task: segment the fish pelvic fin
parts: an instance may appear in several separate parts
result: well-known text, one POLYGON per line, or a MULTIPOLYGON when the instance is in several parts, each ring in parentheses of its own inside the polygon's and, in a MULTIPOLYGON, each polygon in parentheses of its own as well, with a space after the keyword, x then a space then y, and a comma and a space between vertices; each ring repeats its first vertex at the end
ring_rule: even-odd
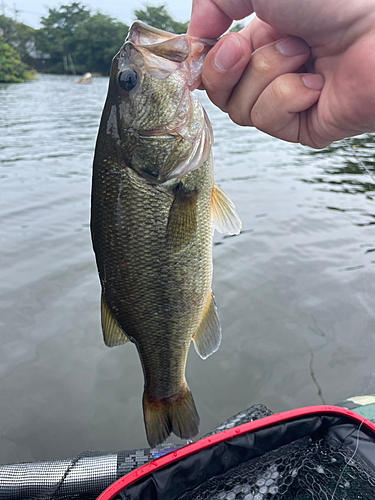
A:
POLYGON ((214 228, 221 233, 233 235, 239 234, 242 226, 242 224, 235 210, 235 206, 221 188, 220 189, 215 183, 212 191, 211 204, 212 220, 214 228))
POLYGON ((199 430, 199 417, 191 392, 185 382, 185 387, 177 394, 171 397, 158 399, 150 397, 145 390, 143 397, 143 405, 144 419, 147 438, 150 447, 155 447, 165 441, 172 432, 182 439, 189 439, 198 434, 199 430))
POLYGON ((167 240, 168 244, 174 247, 179 247, 188 244, 193 236, 195 235, 197 226, 197 190, 190 191, 185 188, 182 183, 178 183, 175 189, 175 197, 170 209, 167 227, 167 240))
POLYGON ((213 294, 212 291, 209 295, 201 321, 192 339, 194 344, 195 350, 202 359, 205 359, 218 350, 221 342, 221 327, 213 294))
POLYGON ((130 341, 130 340, 119 326, 114 318, 111 313, 106 303, 104 296, 102 294, 101 299, 101 322, 102 326, 103 338, 105 343, 108 347, 112 347, 124 344, 130 341))

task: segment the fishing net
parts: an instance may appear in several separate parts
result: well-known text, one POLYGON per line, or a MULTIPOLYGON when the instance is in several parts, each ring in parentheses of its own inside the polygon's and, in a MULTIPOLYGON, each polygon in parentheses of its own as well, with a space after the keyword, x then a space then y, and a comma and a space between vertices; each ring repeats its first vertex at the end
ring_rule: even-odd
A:
POLYGON ((219 476, 212 478, 193 490, 179 497, 182 500, 364 500, 375 500, 375 475, 364 461, 354 455, 352 450, 347 448, 330 437, 315 441, 309 437, 305 437, 238 466, 219 476))
MULTIPOLYGON (((257 430, 222 441, 185 457, 144 477, 141 481, 130 483, 118 493, 106 498, 113 500, 302 500, 375 500, 375 435, 357 422, 352 422, 343 416, 318 414, 303 416, 297 419, 283 420, 271 427, 259 425, 257 430)), ((152 460, 178 449, 173 444, 166 444, 154 449, 126 450, 115 452, 84 452, 72 460, 6 465, 0 466, 0 500, 95 500, 100 493, 117 479, 152 460)), ((207 435, 207 439, 223 431, 235 433, 238 425, 244 424, 270 416, 272 412, 262 405, 256 405, 230 418, 207 435)))
POLYGON ((105 500, 135 500, 142 498, 157 500, 375 500, 375 427, 368 421, 350 412, 332 407, 323 406, 276 415, 254 425, 249 424, 220 434, 211 439, 207 438, 197 445, 191 453, 175 454, 175 459, 166 456, 159 469, 144 467, 144 474, 130 475, 122 485, 112 496, 106 496, 105 500))

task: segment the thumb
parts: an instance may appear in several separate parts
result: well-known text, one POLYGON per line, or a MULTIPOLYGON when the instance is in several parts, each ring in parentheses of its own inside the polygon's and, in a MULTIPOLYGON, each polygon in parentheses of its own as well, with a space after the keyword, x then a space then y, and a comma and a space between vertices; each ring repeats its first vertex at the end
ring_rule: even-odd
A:
POLYGON ((208 53, 203 67, 202 80, 204 87, 208 94, 212 102, 225 112, 226 106, 233 89, 240 79, 251 57, 251 48, 245 38, 238 33, 230 33, 223 36, 215 46, 208 53))

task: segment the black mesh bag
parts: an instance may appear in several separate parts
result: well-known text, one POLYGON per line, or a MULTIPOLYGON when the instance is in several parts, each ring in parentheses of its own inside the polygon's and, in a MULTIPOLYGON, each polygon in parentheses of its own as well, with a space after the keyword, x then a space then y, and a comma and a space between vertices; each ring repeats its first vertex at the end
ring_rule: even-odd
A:
POLYGON ((244 424, 229 428, 175 451, 131 472, 116 482, 98 497, 99 500, 256 500, 375 500, 375 425, 364 417, 343 408, 328 406, 315 406, 269 416, 244 424))

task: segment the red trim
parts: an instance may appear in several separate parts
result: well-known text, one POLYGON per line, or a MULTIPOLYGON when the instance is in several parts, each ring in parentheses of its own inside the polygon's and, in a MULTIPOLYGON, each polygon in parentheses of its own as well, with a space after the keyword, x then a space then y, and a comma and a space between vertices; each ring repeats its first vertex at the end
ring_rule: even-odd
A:
POLYGON ((239 435, 251 432, 289 420, 294 420, 299 418, 325 414, 328 415, 345 416, 358 424, 362 424, 363 429, 366 429, 375 435, 375 424, 371 422, 364 417, 353 412, 345 408, 323 405, 319 405, 292 410, 277 414, 234 427, 211 436, 202 439, 159 458, 144 465, 127 474, 108 487, 96 500, 110 500, 123 489, 138 480, 151 473, 157 468, 164 467, 186 456, 208 447, 239 435))

